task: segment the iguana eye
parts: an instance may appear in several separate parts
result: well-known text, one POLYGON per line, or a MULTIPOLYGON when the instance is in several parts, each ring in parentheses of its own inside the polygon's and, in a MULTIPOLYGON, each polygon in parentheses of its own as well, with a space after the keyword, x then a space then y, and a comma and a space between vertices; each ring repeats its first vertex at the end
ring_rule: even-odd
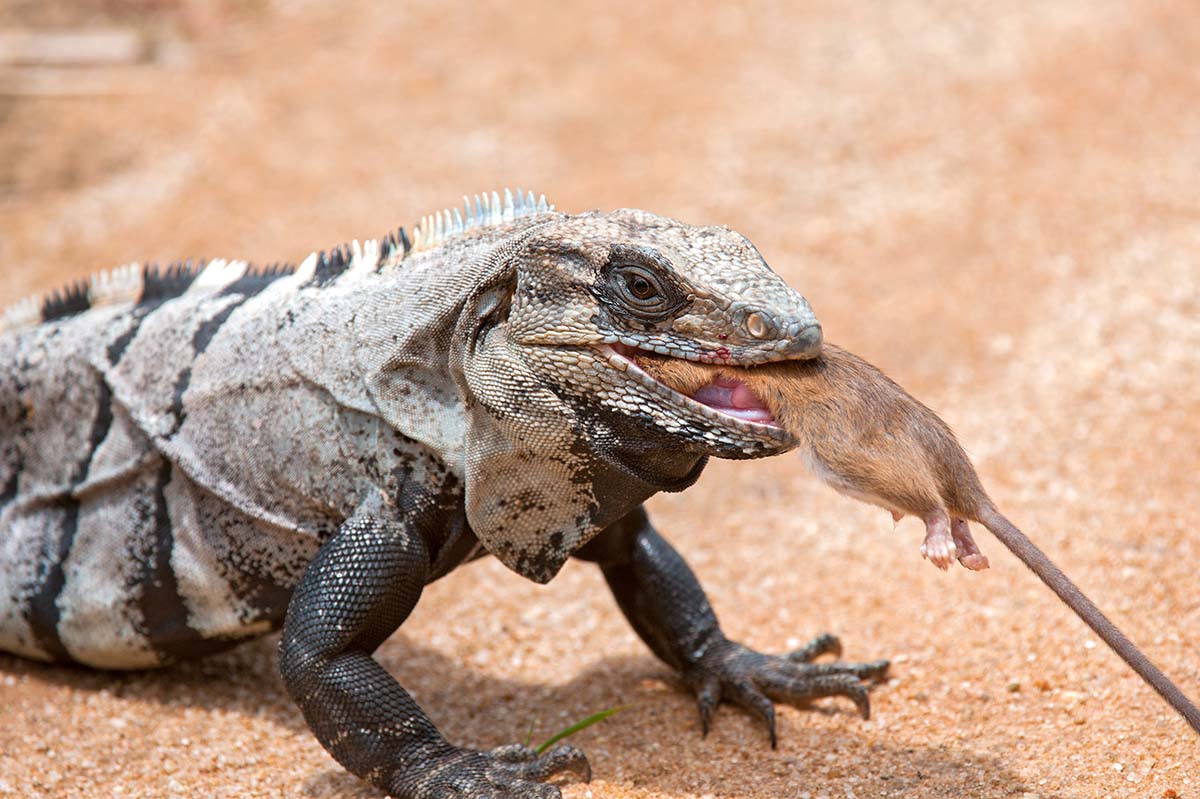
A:
POLYGON ((646 300, 651 298, 657 294, 657 291, 648 279, 641 275, 631 274, 626 275, 626 285, 629 290, 637 299, 646 300))
POLYGON ((612 312, 628 321, 643 325, 660 323, 680 311, 688 303, 688 295, 677 279, 671 262, 661 254, 648 248, 623 245, 613 245, 607 262, 602 266, 592 289, 598 300, 612 312))
POLYGON ((657 275, 647 268, 637 264, 619 264, 612 269, 611 281, 619 296, 634 310, 646 312, 656 312, 665 309, 669 304, 657 275))

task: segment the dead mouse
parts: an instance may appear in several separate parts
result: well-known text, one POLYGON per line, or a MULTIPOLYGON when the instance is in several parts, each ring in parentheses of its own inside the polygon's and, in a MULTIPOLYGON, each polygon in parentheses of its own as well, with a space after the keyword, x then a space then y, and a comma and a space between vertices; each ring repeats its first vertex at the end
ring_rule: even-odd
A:
POLYGON ((780 426, 797 437, 799 450, 817 476, 841 493, 890 510, 894 516, 915 515, 927 525, 921 554, 944 570, 956 559, 972 571, 987 568, 988 562, 971 537, 967 521, 980 523, 995 535, 1200 733, 1200 711, 1028 538, 998 511, 984 490, 971 463, 949 427, 939 417, 871 364, 827 342, 818 358, 778 362, 748 368, 696 363, 638 351, 636 365, 661 383, 713 409, 747 421, 780 426))

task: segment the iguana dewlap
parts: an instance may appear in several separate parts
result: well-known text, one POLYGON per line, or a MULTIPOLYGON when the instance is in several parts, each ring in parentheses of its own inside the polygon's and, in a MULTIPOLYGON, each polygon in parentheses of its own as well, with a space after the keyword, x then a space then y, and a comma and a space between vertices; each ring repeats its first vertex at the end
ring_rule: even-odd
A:
POLYGON ((727 639, 689 567, 651 525, 640 504, 655 492, 681 490, 696 480, 708 457, 749 458, 781 453, 796 442, 778 427, 690 402, 629 366, 628 352, 648 351, 707 362, 745 365, 811 357, 820 350, 821 330, 807 302, 771 271, 749 241, 727 228, 695 227, 637 210, 565 215, 521 192, 502 200, 493 194, 425 219, 414 232, 311 256, 296 268, 254 269, 232 260, 166 269, 126 267, 42 303, 17 306, 0 331, 0 649, 28 657, 110 668, 142 668, 202 655, 283 626, 279 659, 285 683, 320 742, 348 769, 399 797, 558 796, 543 780, 561 771, 588 774, 582 752, 564 745, 539 756, 520 745, 479 752, 447 743, 408 694, 370 656, 407 616, 427 583, 486 552, 529 579, 548 581, 571 555, 598 563, 634 630, 697 692, 704 729, 719 701, 729 699, 762 716, 774 738, 773 702, 844 694, 867 714, 866 680, 882 675, 887 663, 815 665, 806 661, 839 647, 828 635, 787 656, 762 655, 727 639))

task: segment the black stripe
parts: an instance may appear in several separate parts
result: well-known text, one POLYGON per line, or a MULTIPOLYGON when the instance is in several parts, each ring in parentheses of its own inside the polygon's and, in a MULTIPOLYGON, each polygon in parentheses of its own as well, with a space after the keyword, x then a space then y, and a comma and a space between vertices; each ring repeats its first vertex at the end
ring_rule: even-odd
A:
POLYGON ((345 272, 352 260, 353 256, 348 246, 344 245, 331 250, 327 255, 323 250, 319 254, 313 277, 304 285, 320 287, 328 284, 345 272))
POLYGON ((102 375, 97 377, 97 412, 89 435, 88 452, 87 458, 77 477, 77 483, 82 482, 90 468, 91 461, 111 429, 113 418, 113 398, 111 390, 102 375))
POLYGON ((232 301, 218 313, 208 319, 199 326, 193 336, 192 342, 194 353, 197 357, 206 350, 213 338, 232 313, 245 302, 248 297, 244 295, 241 299, 232 301))
MULTIPOLYGON (((31 429, 28 423, 28 408, 21 398, 21 394, 28 387, 14 375, 13 383, 16 412, 8 423, 10 427, 8 439, 12 447, 12 473, 0 491, 0 511, 14 499, 19 489, 19 476, 24 464, 24 459, 18 442, 30 435, 31 429)), ((16 374, 29 371, 30 367, 27 360, 23 360, 16 366, 16 374)))
MULTIPOLYGON (((38 645, 55 660, 71 660, 62 642, 58 627, 62 614, 56 602, 65 584, 64 564, 71 551, 77 533, 80 504, 77 498, 67 494, 56 504, 63 509, 64 515, 55 555, 43 553, 43 565, 35 582, 36 591, 30 599, 28 620, 38 645)), ((101 376, 97 381, 97 412, 90 431, 87 456, 81 462, 71 480, 73 490, 84 481, 96 451, 107 436, 113 420, 111 391, 101 376)))
POLYGON ((189 366, 180 371, 177 376, 173 391, 172 401, 169 410, 174 420, 171 428, 164 437, 170 438, 177 434, 186 419, 187 414, 184 409, 183 396, 190 384, 191 374, 191 367, 189 366))
POLYGON ((146 553, 142 571, 133 581, 142 590, 138 602, 141 618, 139 629, 164 663, 193 657, 226 648, 233 642, 222 639, 205 639, 188 625, 188 610, 180 593, 178 581, 171 563, 171 556, 175 542, 165 490, 172 477, 172 465, 164 459, 159 468, 154 489, 152 507, 142 507, 147 514, 142 523, 153 528, 153 551, 146 553))
MULTIPOLYGON (((219 312, 201 324, 193 335, 192 343, 193 351, 193 361, 205 352, 213 338, 232 313, 253 295, 246 294, 231 302, 219 312)), ((166 439, 174 436, 181 428, 187 416, 184 406, 183 397, 189 387, 192 374, 191 365, 180 370, 175 383, 170 411, 175 419, 172 428, 166 435, 166 439)))
POLYGON ((123 332, 109 344, 106 353, 109 364, 113 366, 117 366, 121 358, 140 330, 141 325, 170 298, 161 297, 136 305, 130 314, 133 321, 128 329, 123 332))
POLYGON ((390 232, 380 240, 381 256, 379 263, 376 268, 376 272, 382 267, 387 259, 395 253, 398 249, 401 250, 401 258, 407 255, 412 246, 405 229, 402 227, 393 232, 390 232))
MULTIPOLYGON (((187 260, 173 263, 164 268, 156 264, 143 266, 141 291, 135 304, 156 306, 163 301, 179 297, 187 291, 209 262, 187 260)), ((82 313, 90 308, 90 285, 88 281, 78 281, 54 291, 43 300, 39 313, 41 322, 49 322, 82 313)), ((239 293, 254 294, 279 277, 294 273, 295 266, 288 264, 274 264, 260 270, 248 269, 244 275, 220 293, 225 294, 239 293)), ((317 284, 322 285, 340 274, 349 264, 349 250, 341 248, 333 251, 317 284)))
POLYGON ((90 306, 89 295, 89 286, 87 282, 80 281, 54 292, 43 301, 40 312, 41 322, 47 322, 74 315, 88 310, 90 306))
POLYGON ((143 590, 141 599, 142 615, 146 628, 146 634, 152 641, 167 637, 165 632, 187 617, 186 610, 179 612, 182 607, 177 580, 170 564, 170 558, 174 544, 174 539, 165 489, 171 477, 172 466, 164 459, 160 466, 155 486, 153 516, 155 548, 152 560, 147 558, 148 572, 140 582, 143 590))
POLYGON ((70 661, 70 656, 62 642, 58 629, 61 613, 57 605, 57 599, 65 584, 65 576, 62 565, 69 553, 77 533, 79 502, 72 498, 61 501, 64 513, 55 556, 46 551, 42 553, 43 562, 34 584, 37 589, 28 602, 28 621, 37 645, 52 659, 58 661, 70 661), (51 562, 53 557, 57 557, 57 562, 51 562))
MULTIPOLYGON (((188 289, 203 265, 194 265, 190 261, 171 264, 163 270, 156 265, 147 265, 142 272, 142 287, 137 304, 153 303, 178 296, 188 289)), ((53 292, 43 301, 40 311, 41 322, 49 322, 82 313, 90 308, 90 286, 88 281, 78 281, 53 292)))
POLYGON ((148 312, 143 312, 139 309, 132 314, 133 322, 130 327, 110 343, 106 352, 109 364, 115 366, 137 333, 148 312))
POLYGON ((226 295, 240 294, 249 297, 256 295, 277 279, 294 273, 296 266, 289 264, 272 264, 260 269, 248 268, 242 277, 228 285, 219 294, 226 295))
POLYGON ((138 301, 139 305, 178 297, 188 290, 205 264, 202 262, 195 265, 190 261, 176 262, 161 270, 157 264, 146 266, 143 270, 143 280, 142 291, 138 301))
POLYGON ((20 469, 20 462, 18 461, 9 480, 4 485, 0 490, 0 509, 3 509, 16 495, 18 487, 18 480, 20 469))
MULTIPOLYGON (((292 274, 295 266, 287 264, 272 264, 261 270, 248 270, 242 277, 225 287, 218 296, 242 295, 242 302, 256 295, 278 278, 292 274)), ((148 316, 160 307, 170 296, 161 296, 140 301, 132 314, 134 321, 132 325, 109 345, 107 353, 109 363, 115 366, 140 329, 141 325, 148 316)), ((162 290, 163 284, 154 291, 162 290)), ((180 266, 180 270, 187 266, 180 266)))
POLYGON ((389 232, 380 239, 380 262, 377 268, 386 260, 397 247, 398 243, 393 232, 389 232))

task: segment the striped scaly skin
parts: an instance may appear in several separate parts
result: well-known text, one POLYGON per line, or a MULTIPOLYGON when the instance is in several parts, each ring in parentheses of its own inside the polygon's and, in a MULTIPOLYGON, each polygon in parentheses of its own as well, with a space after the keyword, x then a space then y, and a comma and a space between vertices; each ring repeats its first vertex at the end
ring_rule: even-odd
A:
POLYGON ((761 655, 725 639, 696 579, 639 509, 647 496, 691 485, 709 457, 746 458, 778 454, 796 443, 758 409, 698 402, 670 390, 635 368, 636 349, 714 363, 748 364, 811 356, 820 349, 820 329, 806 301, 769 270, 753 246, 729 229, 695 227, 638 210, 564 215, 530 194, 505 192, 427 217, 414 231, 312 255, 297 266, 255 269, 240 261, 122 268, 43 302, 18 305, 0 328, 0 649, 28 657, 119 669, 155 666, 216 651, 283 626, 279 658, 285 683, 320 742, 351 771, 400 797, 559 795, 545 780, 562 772, 588 777, 586 758, 570 746, 539 755, 519 746, 467 751, 444 740, 410 696, 370 656, 403 621, 427 584, 474 557, 489 553, 530 580, 549 581, 573 553, 599 563, 634 629, 699 692, 705 725, 719 698, 733 699, 769 718, 767 695, 789 700, 845 693, 866 709, 862 682, 880 666, 820 666, 761 655))

